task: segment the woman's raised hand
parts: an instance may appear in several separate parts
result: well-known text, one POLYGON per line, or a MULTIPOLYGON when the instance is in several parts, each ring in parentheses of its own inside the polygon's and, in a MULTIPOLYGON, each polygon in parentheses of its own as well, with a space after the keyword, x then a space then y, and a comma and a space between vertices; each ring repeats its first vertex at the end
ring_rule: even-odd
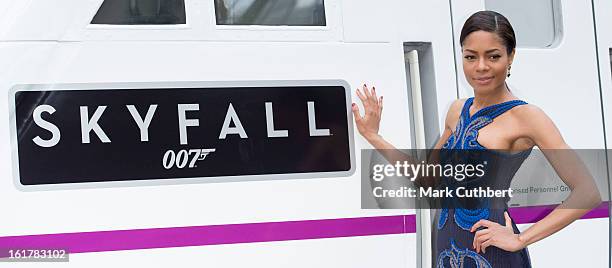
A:
POLYGON ((360 134, 368 140, 378 135, 383 105, 383 98, 376 95, 375 86, 370 90, 365 83, 362 89, 357 88, 357 95, 361 101, 365 110, 363 116, 361 116, 358 105, 355 103, 352 104, 352 110, 357 128, 360 134))

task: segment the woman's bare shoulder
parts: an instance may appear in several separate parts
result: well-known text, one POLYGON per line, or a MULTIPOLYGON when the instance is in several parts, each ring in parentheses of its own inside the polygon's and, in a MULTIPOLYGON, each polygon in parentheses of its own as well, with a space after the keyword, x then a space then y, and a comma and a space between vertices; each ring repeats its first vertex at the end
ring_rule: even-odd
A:
POLYGON ((527 135, 540 147, 553 148, 561 148, 564 142, 560 132, 550 117, 538 106, 531 104, 524 105, 521 105, 512 109, 512 113, 520 122, 527 135))
POLYGON ((452 102, 448 110, 445 121, 445 124, 448 129, 453 130, 460 116, 461 112, 462 109, 467 99, 468 98, 463 98, 465 99, 457 99, 452 102))
POLYGON ((459 118, 461 111, 467 99, 463 98, 465 99, 457 99, 452 102, 448 110, 446 118, 448 119, 455 119, 455 120, 459 118))
POLYGON ((523 105, 520 105, 510 110, 513 116, 514 116, 518 119, 523 123, 531 124, 535 122, 537 123, 539 122, 551 120, 550 119, 547 114, 539 107, 533 104, 527 104, 523 105))
POLYGON ((460 112, 463 106, 467 100, 467 98, 463 98, 461 99, 457 99, 452 102, 449 111, 451 111, 460 112))

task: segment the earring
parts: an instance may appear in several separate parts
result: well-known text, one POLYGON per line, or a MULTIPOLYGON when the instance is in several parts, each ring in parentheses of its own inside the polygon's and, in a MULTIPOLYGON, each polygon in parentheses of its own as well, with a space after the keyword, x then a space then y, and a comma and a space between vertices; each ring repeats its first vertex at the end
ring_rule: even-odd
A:
POLYGON ((510 77, 511 75, 511 65, 509 65, 507 71, 507 77, 510 77))

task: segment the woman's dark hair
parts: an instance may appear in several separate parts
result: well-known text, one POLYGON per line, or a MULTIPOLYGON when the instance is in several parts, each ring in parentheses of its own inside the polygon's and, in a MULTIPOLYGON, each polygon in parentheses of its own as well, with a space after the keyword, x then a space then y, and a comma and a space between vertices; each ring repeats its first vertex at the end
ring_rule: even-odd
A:
POLYGON ((471 15, 466 21, 463 26, 460 37, 460 43, 462 46, 467 36, 473 32, 482 30, 483 31, 494 33, 501 39, 507 50, 507 54, 511 54, 516 45, 516 40, 514 31, 508 19, 499 13, 492 11, 480 11, 471 15))

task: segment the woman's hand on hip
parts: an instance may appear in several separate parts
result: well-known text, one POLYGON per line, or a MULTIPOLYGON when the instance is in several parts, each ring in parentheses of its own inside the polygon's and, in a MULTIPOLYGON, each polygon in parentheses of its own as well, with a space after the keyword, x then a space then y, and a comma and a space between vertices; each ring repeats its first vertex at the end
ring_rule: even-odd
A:
POLYGON ((352 110, 354 117, 355 123, 360 134, 364 137, 369 140, 379 135, 378 134, 383 106, 382 97, 377 97, 374 86, 371 90, 364 84, 362 89, 357 88, 357 95, 361 101, 365 110, 363 116, 361 116, 359 106, 355 103, 352 104, 352 110))
POLYGON ((514 233, 512 226, 512 221, 506 211, 504 214, 506 224, 503 226, 495 222, 482 219, 473 225, 470 231, 472 232, 476 231, 473 243, 473 247, 478 254, 481 250, 484 254, 487 247, 494 246, 507 251, 514 252, 523 249, 525 246, 519 237, 519 235, 514 233), (480 227, 487 227, 477 231, 476 230, 480 227))

